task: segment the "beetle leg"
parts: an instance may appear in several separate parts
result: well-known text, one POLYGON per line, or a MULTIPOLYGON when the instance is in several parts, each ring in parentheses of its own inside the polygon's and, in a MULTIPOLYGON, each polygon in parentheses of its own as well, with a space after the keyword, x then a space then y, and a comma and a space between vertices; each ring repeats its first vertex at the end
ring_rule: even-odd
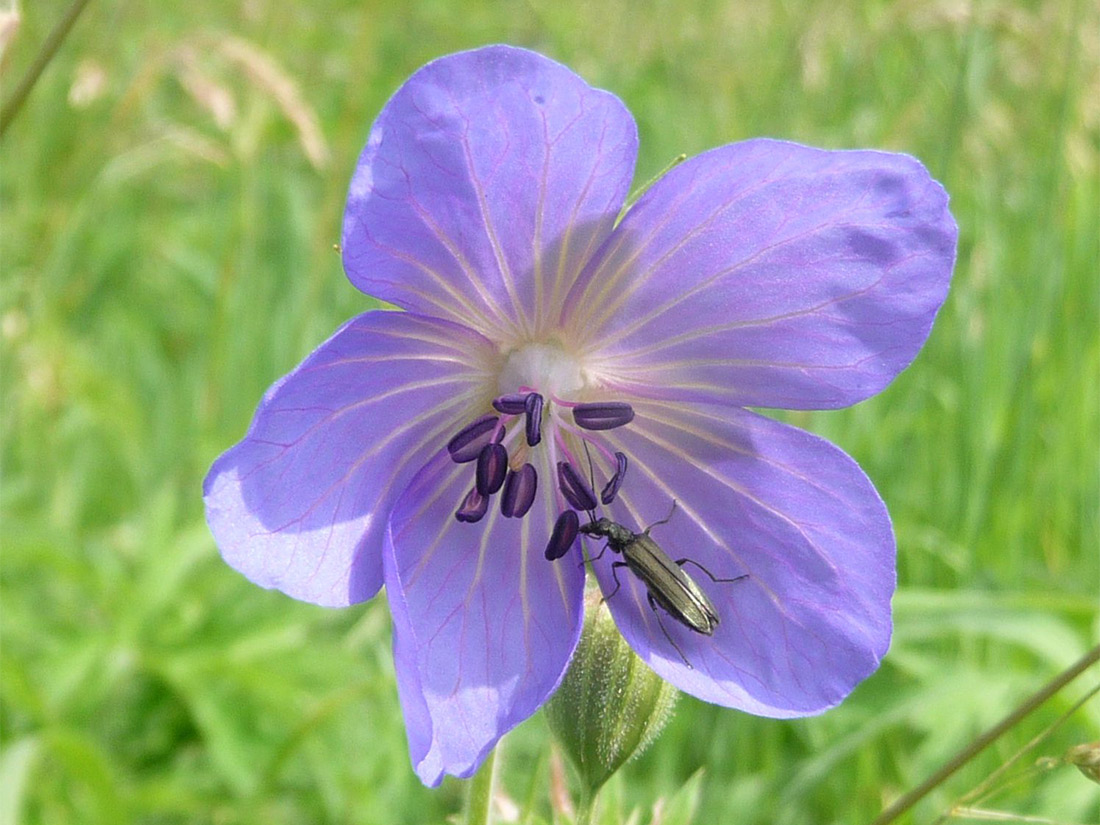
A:
POLYGON ((676 560, 676 564, 681 567, 686 563, 691 563, 707 574, 710 579, 715 582, 734 582, 748 578, 748 574, 743 574, 739 576, 731 578, 719 578, 714 576, 705 566, 693 559, 687 557, 676 560))
POLYGON ((648 535, 650 530, 654 527, 665 524, 672 518, 677 506, 677 502, 674 498, 669 514, 663 519, 649 525, 643 532, 644 535, 648 535))
POLYGON ((601 558, 604 554, 610 545, 609 541, 603 547, 598 555, 589 559, 589 561, 594 562, 601 558))
POLYGON ((618 592, 621 587, 621 581, 618 579, 616 569, 622 567, 628 567, 627 563, 619 561, 612 564, 611 570, 616 586, 612 592, 601 599, 601 603, 606 602, 618 592))
POLYGON ((663 624, 657 604, 652 594, 647 591, 647 600, 657 619, 658 624, 662 631, 665 637, 674 648, 689 669, 694 669, 683 652, 673 639, 663 624))

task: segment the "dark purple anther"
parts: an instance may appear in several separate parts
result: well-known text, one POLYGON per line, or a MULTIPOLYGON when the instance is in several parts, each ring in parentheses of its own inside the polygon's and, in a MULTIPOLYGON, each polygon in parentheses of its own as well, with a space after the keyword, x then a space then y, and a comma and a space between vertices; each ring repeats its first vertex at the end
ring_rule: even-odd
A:
POLYGON ((615 455, 617 462, 617 470, 603 489, 600 496, 601 503, 605 505, 612 503, 624 478, 628 464, 626 455, 621 452, 616 452, 615 455))
POLYGON ((524 414, 526 407, 526 400, 532 393, 519 393, 517 394, 509 394, 500 396, 492 401, 492 406, 499 412, 503 414, 514 415, 524 414))
POLYGON ((463 463, 476 460, 484 447, 492 441, 499 441, 503 434, 503 428, 498 437, 494 438, 494 431, 499 420, 497 416, 491 415, 484 415, 465 427, 448 442, 447 448, 453 461, 457 463, 463 463))
POLYGON ((458 521, 466 523, 473 523, 478 521, 483 518, 487 511, 489 502, 489 497, 480 495, 476 487, 468 493, 459 509, 456 511, 455 516, 458 521))
POLYGON ((476 477, 476 489, 483 496, 489 496, 497 492, 504 482, 508 467, 508 457, 506 449, 500 443, 491 443, 482 448, 477 460, 476 477))
POLYGON ((531 464, 527 463, 518 471, 509 471, 506 478, 501 499, 501 512, 506 517, 513 518, 522 518, 532 506, 537 486, 537 472, 531 464))
POLYGON ((526 396, 525 402, 526 426, 525 432, 528 446, 536 446, 541 440, 541 420, 544 401, 543 397, 537 393, 531 393, 526 396))
POLYGON ((571 506, 576 510, 591 511, 596 508, 596 500, 594 494, 588 484, 576 472, 568 462, 562 461, 557 464, 559 488, 571 506))
POLYGON ((579 527, 579 519, 575 510, 565 510, 558 516, 545 551, 545 559, 552 561, 562 557, 572 546, 577 536, 579 527))
POLYGON ((574 422, 580 427, 591 430, 606 430, 623 426, 634 419, 634 411, 629 404, 622 402, 579 403, 573 409, 574 422))

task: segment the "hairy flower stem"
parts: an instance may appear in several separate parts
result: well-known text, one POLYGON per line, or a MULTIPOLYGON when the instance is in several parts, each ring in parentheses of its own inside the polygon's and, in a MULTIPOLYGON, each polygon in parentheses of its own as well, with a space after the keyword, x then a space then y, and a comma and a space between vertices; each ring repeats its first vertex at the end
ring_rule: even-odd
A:
POLYGON ((582 787, 581 796, 577 804, 576 817, 574 821, 574 825, 590 825, 595 808, 595 804, 598 791, 592 791, 586 787, 582 787))
POLYGON ((1071 666, 1056 676, 1030 697, 1014 709, 1003 719, 964 748, 944 766, 916 788, 899 798, 873 821, 871 825, 887 825, 914 806, 925 796, 1002 735, 1020 722, 1029 714, 1049 699, 1059 690, 1095 663, 1100 660, 1100 645, 1097 645, 1071 666))
POLYGON ((15 90, 0 109, 0 137, 2 137, 37 81, 42 72, 56 54, 65 38, 89 0, 74 0, 64 16, 50 33, 32 64, 15 90))
POLYGON ((496 779, 496 760, 497 752, 500 748, 500 742, 497 747, 491 751, 475 775, 467 783, 467 795, 463 825, 488 825, 491 821, 491 809, 496 779))

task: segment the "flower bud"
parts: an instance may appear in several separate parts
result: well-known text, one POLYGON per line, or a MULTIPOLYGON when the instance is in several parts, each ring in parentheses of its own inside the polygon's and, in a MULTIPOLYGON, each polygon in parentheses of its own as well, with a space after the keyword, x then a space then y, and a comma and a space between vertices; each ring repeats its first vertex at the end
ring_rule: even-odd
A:
POLYGON ((1100 741, 1078 745, 1070 748, 1065 755, 1065 760, 1079 769, 1081 773, 1096 783, 1100 785, 1100 741))
POLYGON ((544 707, 550 728, 568 755, 582 781, 593 794, 626 762, 646 749, 669 719, 678 694, 675 688, 661 679, 639 659, 621 635, 596 589, 586 593, 586 616, 580 640, 562 684, 544 707))

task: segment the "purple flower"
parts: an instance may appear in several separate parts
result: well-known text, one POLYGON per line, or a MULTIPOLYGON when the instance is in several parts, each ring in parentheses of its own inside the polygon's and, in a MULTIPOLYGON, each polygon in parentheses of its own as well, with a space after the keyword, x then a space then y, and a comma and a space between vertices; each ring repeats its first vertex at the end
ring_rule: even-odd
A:
MULTIPOLYGON (((920 350, 948 288, 957 235, 944 191, 912 157, 872 151, 825 151, 772 139, 723 146, 685 162, 659 179, 617 224, 635 169, 637 128, 621 101, 546 58, 521 49, 496 46, 440 58, 413 74, 380 113, 352 179, 343 230, 344 264, 353 285, 404 310, 368 312, 348 322, 265 395, 245 438, 216 461, 204 485, 208 521, 226 561, 256 583, 320 605, 345 606, 371 598, 385 583, 394 620, 396 671, 414 765, 424 783, 471 774, 499 738, 547 700, 564 673, 581 630, 584 571, 575 520, 562 512, 590 507, 602 487, 602 514, 637 532, 677 510, 652 536, 675 559, 689 557, 719 578, 749 577, 735 584, 714 582, 689 565, 721 617, 713 636, 701 635, 649 607, 643 582, 625 569, 609 606, 626 640, 664 679, 704 700, 775 718, 814 714, 836 704, 876 668, 890 641, 895 546, 888 512, 855 461, 826 441, 746 408, 830 409, 854 404, 883 389, 920 350)), ((595 564, 600 586, 611 594, 613 552, 595 564)))

